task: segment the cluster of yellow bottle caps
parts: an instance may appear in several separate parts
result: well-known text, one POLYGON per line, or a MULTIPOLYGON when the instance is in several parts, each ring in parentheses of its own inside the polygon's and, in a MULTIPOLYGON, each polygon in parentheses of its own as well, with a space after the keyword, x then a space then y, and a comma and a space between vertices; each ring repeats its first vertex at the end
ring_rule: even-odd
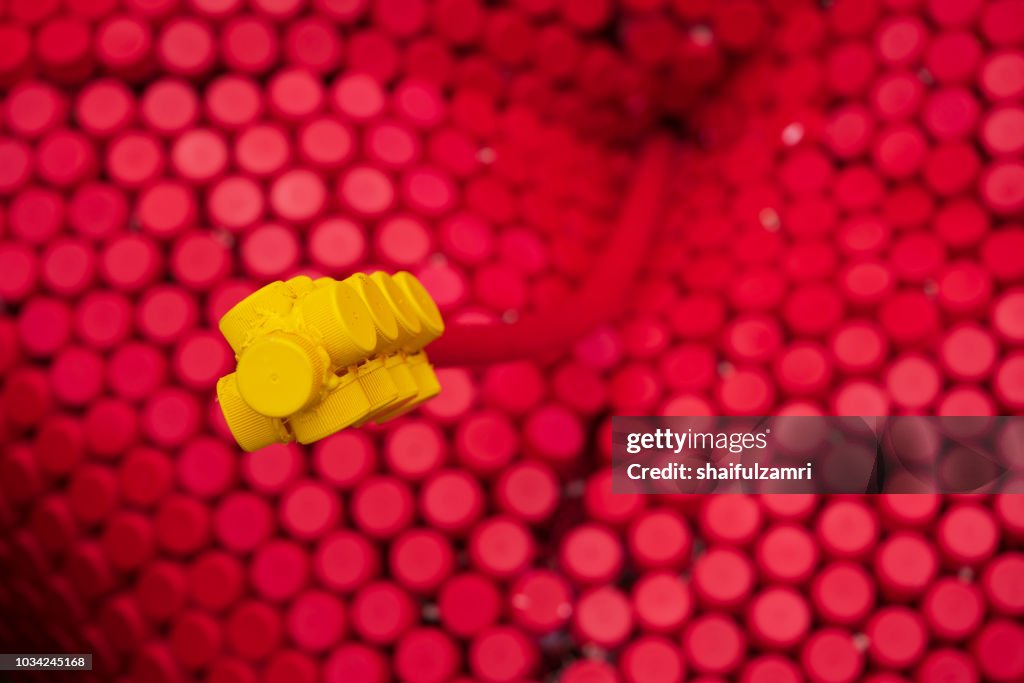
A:
POLYGON ((219 379, 216 392, 227 423, 239 446, 250 452, 275 443, 311 443, 350 426, 386 421, 405 413, 439 393, 440 386, 423 348, 442 334, 445 325, 435 303, 418 279, 405 271, 392 275, 379 272, 369 275, 358 274, 340 281, 329 278, 314 280, 303 276, 271 283, 242 300, 220 319, 219 328, 237 356, 237 371, 219 379))

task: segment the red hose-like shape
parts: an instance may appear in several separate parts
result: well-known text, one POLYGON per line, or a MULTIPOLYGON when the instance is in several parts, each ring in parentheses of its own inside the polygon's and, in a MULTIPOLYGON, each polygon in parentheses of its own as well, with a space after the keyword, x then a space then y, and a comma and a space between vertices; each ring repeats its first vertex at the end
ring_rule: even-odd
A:
POLYGON ((450 324, 442 337, 429 346, 430 361, 439 366, 460 366, 479 365, 525 358, 534 358, 564 349, 586 333, 615 316, 620 311, 631 284, 650 248, 667 180, 672 144, 668 138, 659 137, 646 144, 622 207, 617 226, 605 249, 594 262, 592 274, 576 294, 570 297, 557 309, 527 316, 513 323, 484 324, 450 324))

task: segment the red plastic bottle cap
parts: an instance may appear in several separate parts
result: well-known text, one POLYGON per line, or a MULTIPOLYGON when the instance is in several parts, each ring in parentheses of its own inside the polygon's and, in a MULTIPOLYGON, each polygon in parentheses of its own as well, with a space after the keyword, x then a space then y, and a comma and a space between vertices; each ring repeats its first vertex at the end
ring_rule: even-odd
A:
POLYGON ((448 212, 454 207, 457 198, 455 186, 450 177, 438 170, 428 167, 421 167, 406 172, 402 178, 402 193, 405 204, 419 214, 430 216, 437 216, 448 212))
POLYGON ((427 141, 427 156, 433 163, 449 172, 458 178, 463 179, 470 177, 478 171, 480 165, 478 153, 477 143, 460 128, 450 127, 440 127, 432 132, 427 141))
POLYGON ((238 15, 228 21, 221 31, 220 47, 222 60, 231 70, 251 74, 262 74, 272 67, 278 59, 278 39, 272 23, 251 15, 238 15))
POLYGON ((9 217, 10 233, 20 241, 40 245, 50 241, 61 231, 65 208, 61 195, 55 191, 39 187, 30 187, 19 193, 10 204, 9 217))
POLYGON ((170 270, 176 280, 194 290, 207 290, 217 283, 223 281, 231 272, 231 254, 223 242, 209 233, 191 232, 175 242, 171 253, 170 270))
POLYGON ((922 293, 904 289, 892 295, 883 303, 879 313, 880 322, 891 340, 897 344, 905 346, 917 344, 929 340, 938 332, 939 322, 935 303, 922 293))
POLYGON ((941 141, 963 138, 973 132, 976 127, 980 112, 979 104, 970 91, 962 87, 951 87, 933 91, 926 100, 922 114, 922 122, 934 138, 941 141))
POLYGON ((962 199, 946 203, 937 213, 934 220, 934 227, 937 234, 948 247, 959 249, 971 247, 984 238, 990 227, 990 216, 973 200, 962 199))
POLYGON ((391 583, 384 581, 377 581, 360 588, 352 603, 350 612, 352 627, 364 641, 374 644, 382 644, 394 642, 411 627, 416 618, 415 607, 407 593, 391 583))
POLYGON ((981 584, 989 605, 1001 614, 1011 617, 1024 615, 1024 591, 1019 580, 1020 573, 1024 568, 1024 555, 1017 552, 1008 552, 994 558, 986 567, 982 577, 981 584))
POLYGON ((758 540, 755 551, 755 559, 761 573, 771 581, 788 584, 801 585, 811 578, 819 557, 818 548, 811 535, 801 526, 794 524, 778 524, 766 531, 758 540))
POLYGON ((442 122, 446 114, 444 101, 437 87, 425 81, 410 79, 406 79, 397 85, 391 94, 393 110, 401 117, 417 128, 434 128, 442 122))
POLYGON ((516 628, 505 626, 494 626, 486 629, 474 637, 470 645, 468 656, 470 668, 479 679, 493 683, 504 683, 521 680, 530 676, 536 666, 538 657, 535 644, 516 628))
POLYGON ((44 82, 34 81, 26 81, 12 88, 6 100, 4 117, 10 130, 19 137, 33 139, 61 126, 65 123, 67 115, 67 103, 63 95, 53 86, 44 82))
POLYGON ((1000 402, 1013 411, 1020 410, 1024 404, 1024 393, 1021 389, 1021 381, 1024 376, 1024 353, 1014 352, 1009 354, 1000 364, 993 380, 993 391, 1000 402))
MULTIPOLYGON (((872 550, 877 543, 879 532, 879 523, 874 511, 862 503, 854 500, 837 500, 827 504, 818 518, 816 532, 824 550, 833 557, 842 558, 854 558, 863 557, 872 550)), ((860 415, 872 415, 884 413, 856 413, 860 415)))
POLYGON ((96 269, 96 254, 88 243, 80 240, 59 239, 50 243, 43 253, 40 265, 40 275, 44 285, 54 293, 66 297, 81 294, 92 284, 96 269))
POLYGON ((391 575, 413 593, 433 593, 451 573, 455 562, 453 550, 446 537, 435 530, 425 529, 412 529, 404 532, 394 540, 390 547, 389 564, 391 575))
POLYGON ((266 493, 276 493, 282 491, 293 481, 301 477, 305 469, 305 462, 298 448, 293 444, 277 444, 263 448, 243 459, 243 474, 251 487, 266 493))
MULTIPOLYGON (((562 541, 559 553, 559 561, 563 570, 577 582, 585 584, 597 584, 611 582, 621 571, 623 563, 623 551, 618 538, 608 529, 599 525, 589 523, 580 526, 569 532, 562 541)), ((688 529, 680 525, 676 528, 677 542, 688 545, 689 537, 688 529)), ((671 524, 673 520, 666 517, 654 517, 654 524, 664 523, 671 524)), ((672 549, 672 557, 682 557, 684 554, 681 549, 672 549)))
POLYGON ((93 525, 107 518, 118 504, 117 482, 113 471, 108 467, 90 464, 79 467, 72 474, 68 491, 68 499, 70 508, 78 522, 86 526, 93 525))
POLYGON ((203 612, 194 610, 183 612, 177 617, 169 633, 170 648, 178 662, 187 669, 194 669, 207 666, 216 656, 221 647, 223 636, 220 623, 216 620, 203 612))
POLYGON ((269 81, 267 87, 268 103, 271 110, 277 117, 290 122, 300 121, 309 117, 322 108, 325 96, 322 85, 311 71, 300 69, 286 69, 277 72, 269 81))
POLYGON ((306 480, 295 484, 283 493, 280 505, 281 526, 292 535, 301 539, 311 539, 319 537, 327 530, 337 526, 342 510, 336 494, 326 486, 306 480))
POLYGON ((225 74, 212 81, 204 91, 204 101, 206 117, 220 129, 236 130, 254 122, 263 111, 263 95, 257 83, 245 76, 238 74, 225 74))
POLYGON ((874 586, 869 576, 860 565, 847 562, 834 562, 818 572, 811 587, 811 598, 818 613, 827 623, 853 626, 861 622, 869 614, 874 602, 874 586))
POLYGON ((716 388, 716 400, 725 414, 738 415, 766 415, 775 401, 775 390, 770 378, 766 373, 758 369, 749 368, 732 371, 722 377, 716 388))
POLYGON ((0 194, 8 195, 13 193, 27 183, 33 174, 33 162, 31 148, 22 141, 10 138, 0 138, 0 194))
POLYGON ((992 297, 992 286, 991 276, 981 267, 970 261, 957 261, 946 266, 938 276, 938 302, 953 315, 966 315, 974 313, 987 306, 992 297))
POLYGON ((561 672, 561 683, 619 683, 621 679, 617 671, 612 665, 598 659, 581 659, 573 662, 561 672))
POLYGON ((420 495, 420 507, 423 517, 433 526, 451 534, 460 535, 469 529, 483 513, 484 505, 483 493, 477 479, 462 470, 441 470, 432 475, 424 482, 420 495))
POLYGON ((237 604, 228 616, 224 625, 227 644, 231 651, 242 658, 255 661, 263 658, 279 648, 283 635, 283 628, 279 612, 267 604, 254 600, 246 600, 237 604))
POLYGON ((674 633, 687 620, 693 608, 690 587, 684 580, 672 573, 665 571, 644 574, 634 583, 632 594, 632 602, 637 621, 645 630, 660 633, 674 633))
POLYGON ((397 678, 403 683, 439 683, 450 680, 460 668, 461 664, 460 652, 450 638, 440 630, 432 628, 415 628, 406 633, 396 645, 392 660, 397 678))
POLYGON ((71 333, 72 315, 70 307, 62 300, 39 297, 34 297, 23 306, 17 320, 19 338, 22 346, 28 355, 36 357, 52 356, 67 344, 71 333))
POLYGON ((336 434, 318 442, 313 451, 313 466, 320 478, 334 486, 343 490, 351 489, 369 475, 376 467, 377 455, 374 443, 362 432, 349 431, 336 434))
POLYGON ((881 494, 877 500, 880 514, 890 523, 901 527, 922 528, 929 524, 938 513, 941 501, 937 495, 933 494, 901 495, 893 494, 881 494))
POLYGON ((0 245, 0 297, 9 301, 16 302, 24 299, 35 290, 38 276, 38 261, 34 251, 30 246, 20 243, 10 242, 0 245))
POLYGON ((965 30, 958 30, 932 34, 923 62, 929 73, 938 81, 944 83, 965 83, 974 79, 983 55, 982 46, 975 34, 965 30))
POLYGON ((331 104, 341 114, 356 121, 368 121, 377 117, 384 108, 385 96, 380 81, 368 73, 350 72, 339 77, 332 86, 330 96, 331 104))
POLYGON ((405 214, 386 219, 376 227, 375 250, 383 261, 401 267, 414 266, 423 262, 433 249, 431 233, 423 222, 417 218, 405 214))
POLYGON ((136 447, 129 451, 121 463, 119 470, 119 488, 124 501, 140 507, 145 507, 151 505, 165 496, 173 485, 173 469, 169 458, 159 451, 146 447, 136 447))
POLYGON ((971 650, 982 674, 985 679, 997 681, 1011 681, 1019 679, 1024 673, 1024 630, 1019 625, 1007 620, 997 619, 988 622, 972 642, 971 650))
MULTIPOLYGON (((459 306, 465 303, 469 293, 466 277, 458 267, 444 262, 436 262, 427 265, 415 272, 416 277, 421 281, 437 304, 442 312, 457 310, 459 306)), ((439 401, 433 400, 426 405, 428 411, 433 407, 437 407, 439 401)))
POLYGON ((412 420, 403 423, 388 433, 385 439, 385 459, 392 473, 409 480, 420 480, 438 469, 443 463, 447 449, 443 433, 432 423, 421 420, 412 420))
POLYGON ((179 235, 195 223, 196 215, 195 199, 190 189, 184 184, 174 181, 159 181, 141 190, 136 203, 135 214, 141 228, 154 237, 161 239, 170 239, 179 235))
POLYGON ((180 382, 190 388, 201 390, 208 390, 215 387, 217 380, 227 372, 233 358, 231 351, 220 335, 207 330, 196 330, 178 344, 173 355, 173 363, 175 375, 180 382))
POLYGON ((752 592, 754 581, 754 570, 746 556, 732 549, 723 547, 713 547, 695 559, 692 573, 693 589, 700 601, 709 606, 719 608, 734 608, 744 603, 752 592))
POLYGON ((529 411, 542 401, 545 391, 545 380, 534 364, 525 362, 511 362, 492 365, 485 370, 482 384, 485 400, 496 408, 513 415, 520 415, 529 411))
POLYGON ((317 223, 310 229, 307 244, 307 251, 313 263, 330 271, 343 271, 350 270, 365 259, 367 251, 364 231, 358 224, 343 218, 330 218, 317 223))
POLYGON ((468 469, 483 475, 490 475, 499 472, 510 464, 519 447, 518 437, 513 424, 506 416, 494 411, 479 411, 470 415, 460 422, 455 435, 455 453, 459 463, 468 469))
POLYGON ((327 191, 320 177, 309 170, 295 169, 278 176, 272 183, 269 196, 271 208, 280 219, 293 223, 305 223, 317 217, 325 207, 327 191))
POLYGON ((292 640, 300 647, 311 652, 323 652, 345 637, 347 630, 347 619, 343 603, 332 594, 321 591, 305 591, 296 597, 292 602, 286 616, 286 629, 292 640))
POLYGON ((220 656, 208 668, 208 676, 210 683, 256 683, 257 679, 252 666, 237 658, 220 656))
POLYGON ((60 129, 48 133, 37 143, 35 166, 36 172, 42 179, 55 186, 65 188, 81 183, 95 175, 97 162, 95 150, 89 139, 78 131, 60 129))
POLYGON ((188 18, 173 18, 164 25, 157 42, 157 57, 160 63, 168 72, 186 77, 193 77, 203 75, 212 68, 216 58, 214 34, 209 25, 199 20, 188 18))
POLYGON ((198 315, 195 300, 183 289, 170 285, 164 285, 145 291, 137 305, 137 322, 139 329, 149 340, 159 344, 169 344, 178 339, 186 332, 196 326, 198 315))
POLYGON ((241 254, 244 267, 254 277, 261 280, 279 278, 292 271, 299 263, 301 249, 294 231, 275 223, 266 223, 248 232, 244 238, 241 247, 241 254))
MULTIPOLYGON (((886 668, 903 669, 915 664, 925 653, 928 641, 928 637, 923 620, 916 612, 904 607, 890 606, 876 612, 868 622, 865 632, 870 639, 868 653, 875 662, 886 668)), ((924 611, 929 612, 929 597, 935 594, 933 590, 926 599, 924 611)))
POLYGON ((217 613, 236 602, 241 595, 244 585, 244 575, 241 563, 231 555, 217 550, 210 550, 197 557, 187 570, 186 576, 190 598, 198 606, 211 612, 217 613))
MULTIPOLYGON (((330 22, 315 17, 305 17, 290 22, 284 36, 284 52, 285 62, 308 69, 317 74, 322 75, 336 71, 342 61, 343 43, 330 22)), ((297 8, 298 3, 288 3, 297 8)))
POLYGON ((862 261, 849 263, 842 271, 840 275, 840 282, 845 300, 854 306, 863 307, 870 306, 880 303, 891 293, 895 283, 895 274, 889 264, 870 259, 862 261))
POLYGON ((200 184, 209 183, 223 173, 228 163, 228 153, 227 146, 221 134, 210 129, 202 128, 192 128, 175 139, 171 153, 172 166, 177 174, 191 183, 200 184))
POLYGON ((235 482, 235 454, 223 442, 207 437, 202 437, 188 443, 179 454, 176 465, 179 484, 190 494, 200 498, 211 498, 227 492, 235 482))
POLYGON ((927 653, 916 670, 916 674, 919 680, 938 680, 961 681, 965 683, 972 683, 981 679, 974 661, 970 656, 962 651, 953 649, 934 649, 927 653))
POLYGON ((802 595, 791 588, 779 587, 769 587, 753 598, 747 612, 747 622, 752 638, 763 646, 770 649, 788 649, 802 642, 806 637, 811 625, 811 611, 802 595))
POLYGON ((364 681, 368 683, 383 683, 389 679, 388 660, 377 650, 357 642, 347 642, 333 649, 323 668, 323 676, 330 681, 364 681))
POLYGON ((1000 533, 997 525, 987 508, 971 504, 959 504, 947 510, 938 523, 937 530, 939 548, 948 561, 956 566, 975 566, 985 561, 994 554, 998 546, 1000 533))
POLYGON ((1011 215, 1024 207, 1024 165, 1011 161, 1000 161, 988 167, 981 181, 981 188, 982 196, 988 206, 999 215, 1011 215))
POLYGON ((158 140, 149 134, 135 131, 128 131, 113 138, 107 147, 105 165, 108 176, 119 184, 130 189, 140 188, 150 184, 162 173, 165 163, 165 154, 158 140))
POLYGON ((688 344, 684 343, 674 347, 661 354, 660 369, 665 381, 672 389, 701 391, 709 388, 716 377, 716 356, 711 347, 701 344, 688 344))
POLYGON ((476 526, 469 540, 469 554, 472 564, 482 572, 498 578, 512 577, 523 571, 532 561, 535 551, 533 538, 522 524, 510 518, 494 516, 476 526))
POLYGON ((233 150, 235 162, 240 168, 249 174, 262 177, 273 175, 282 169, 291 157, 291 147, 284 131, 279 126, 268 124, 256 124, 246 128, 236 137, 233 150))
POLYGON ((798 342, 789 346, 774 362, 774 373, 779 384, 786 394, 802 396, 819 394, 828 387, 832 374, 831 361, 823 347, 813 342, 798 342))
POLYGON ((775 320, 761 314, 741 314, 732 320, 726 327, 723 333, 723 344, 726 355, 735 362, 743 362, 760 363, 776 355, 782 342, 782 332, 775 320))
POLYGON ((338 169, 353 157, 354 152, 353 131, 342 122, 333 118, 321 117, 306 123, 299 131, 297 140, 300 154, 307 163, 320 169, 338 169))
POLYGON ((628 537, 629 550, 634 562, 640 567, 649 569, 685 566, 692 550, 693 538, 691 532, 682 517, 667 508, 644 512, 630 527, 628 537))
POLYGON ((982 623, 985 609, 984 599, 980 590, 973 585, 953 578, 945 578, 931 585, 923 600, 921 611, 931 630, 936 636, 944 640, 960 641, 972 635, 982 623))
POLYGON ((1019 106, 1003 106, 992 109, 987 115, 982 124, 981 133, 981 140, 991 155, 998 156, 1008 156, 1019 155, 1024 149, 1024 137, 1020 132, 1024 125, 1024 109, 1019 106))
POLYGON ((55 357, 49 369, 49 377, 54 397, 66 405, 84 406, 101 395, 104 387, 105 364, 103 358, 94 351, 79 346, 65 346, 55 357))
POLYGON ((194 13, 205 18, 217 20, 227 18, 233 14, 237 14, 241 8, 242 4, 241 0, 188 0, 188 6, 194 13))
POLYGON ((44 473, 54 476, 62 476, 70 473, 85 455, 85 441, 80 421, 63 415, 53 415, 44 419, 38 428, 32 451, 34 458, 33 466, 37 465, 44 473))
MULTIPOLYGON (((450 577, 439 590, 438 603, 440 620, 447 631, 464 638, 471 637, 497 621, 502 611, 501 595, 493 582, 481 574, 467 573, 450 577)), ((521 595, 520 602, 530 601, 533 611, 539 612, 541 620, 547 615, 544 611, 549 605, 543 604, 550 596, 551 586, 544 583, 540 574, 535 581, 528 573, 512 589, 513 593, 512 604, 517 609, 516 598, 521 595), (523 586, 534 589, 536 594, 525 594, 523 586), (533 605, 532 600, 537 600, 539 604, 533 605)), ((515 612, 513 616, 519 624, 529 629, 529 624, 521 624, 521 612, 515 612)), ((561 598, 568 605, 568 591, 561 598)), ((562 588, 561 584, 555 583, 554 588, 562 588)), ((539 630, 544 631, 543 625, 539 630)))
POLYGON ((411 524, 415 511, 412 495, 408 487, 400 479, 384 476, 374 476, 366 479, 354 490, 351 503, 353 519, 363 532, 374 538, 390 538, 411 524))
POLYGON ((189 129, 196 123, 199 113, 198 97, 194 89, 185 82, 175 79, 161 79, 148 86, 141 99, 140 108, 141 117, 147 128, 159 135, 168 136, 177 135, 189 129))
POLYGON ((573 625, 579 640, 585 644, 591 643, 604 648, 617 647, 625 642, 633 628, 632 615, 629 601, 619 589, 613 586, 604 586, 590 589, 583 593, 578 600, 573 615, 573 625))
POLYGON ((995 53, 988 57, 982 67, 979 85, 989 99, 995 101, 1013 100, 1024 93, 1024 53, 1007 50, 995 53))
POLYGON ((274 540, 258 547, 254 554, 250 568, 250 580, 255 590, 265 599, 276 602, 290 599, 306 586, 309 581, 309 558, 303 547, 294 542, 285 540, 274 540))
POLYGON ((940 143, 929 151, 923 173, 927 186, 940 196, 953 196, 973 188, 977 177, 981 169, 981 162, 974 147, 964 142, 940 143))
POLYGON ((260 547, 273 533, 275 525, 271 507, 264 499, 252 493, 236 491, 227 495, 215 509, 213 521, 215 534, 219 543, 226 548, 235 552, 246 552, 260 547))
POLYGON ((524 427, 524 437, 529 448, 543 459, 556 464, 565 464, 575 458, 583 448, 584 434, 579 418, 574 414, 555 404, 539 407, 527 417, 524 427))
POLYGON ((517 578, 510 588, 509 599, 512 618, 516 624, 536 634, 546 634, 555 631, 567 622, 572 613, 572 595, 570 585, 558 574, 545 570, 532 570, 517 578))
POLYGON ((152 31, 149 24, 133 16, 120 15, 107 18, 96 30, 94 52, 99 61, 113 72, 133 79, 141 77, 149 67, 153 45, 152 31))
POLYGON ((355 166, 341 177, 337 187, 338 196, 344 205, 362 215, 370 217, 379 216, 388 211, 394 203, 395 195, 395 189, 390 178, 380 171, 370 166, 355 166))
MULTIPOLYGON (((871 103, 875 114, 880 118, 887 121, 895 121, 907 119, 916 114, 924 98, 924 86, 920 79, 913 73, 906 71, 887 72, 876 81, 871 94, 871 103)), ((887 129, 891 135, 899 134, 904 137, 914 134, 914 129, 908 125, 887 129)))
POLYGON ((1019 3, 1013 0, 1002 0, 985 6, 981 18, 981 29, 986 38, 994 45, 1006 45, 1019 44, 1024 38, 1024 33, 1017 24, 1024 20, 1024 10, 1019 3))
POLYGON ((810 680, 816 683, 851 683, 860 677, 864 663, 862 653, 856 648, 852 635, 839 629, 827 628, 815 632, 807 641, 801 650, 801 663, 810 680))
POLYGON ((173 387, 159 390, 148 399, 142 411, 142 422, 143 430, 150 440, 160 446, 173 447, 183 444, 191 438, 200 428, 202 419, 199 404, 192 394, 173 387))
POLYGON ((167 372, 165 356, 153 346, 135 342, 130 342, 118 347, 108 361, 108 383, 117 395, 129 400, 138 400, 148 396, 165 382, 167 372))
POLYGON ((892 18, 882 24, 875 37, 875 47, 881 59, 892 66, 910 66, 919 60, 924 50, 928 35, 927 28, 921 19, 917 17, 907 15, 892 18))
POLYGON ((135 597, 143 614, 152 622, 159 623, 167 620, 183 609, 186 597, 186 581, 181 565, 171 561, 157 560, 144 567, 135 586, 135 597))
POLYGON ((336 531, 325 537, 318 543, 313 559, 313 568, 318 581, 329 589, 346 593, 356 590, 378 575, 380 564, 379 552, 364 537, 350 531, 336 531))
POLYGON ((859 215, 848 220, 843 224, 838 238, 839 244, 843 251, 851 256, 870 256, 875 254, 885 247, 889 239, 889 229, 885 222, 879 217, 872 215, 859 215))
POLYGON ((703 615, 689 624, 682 633, 682 646, 686 661, 702 674, 723 675, 732 672, 742 663, 746 647, 744 635, 732 619, 722 614, 712 612, 703 615))
MULTIPOLYGON (((741 671, 739 681, 743 683, 798 683, 804 680, 803 674, 798 666, 790 659, 781 655, 768 654, 759 656, 750 660, 741 671)), ((888 683, 904 683, 901 680, 888 683)), ((879 680, 872 683, 887 683, 879 680)))
POLYGON ((873 151, 874 164, 882 174, 892 179, 903 179, 911 177, 919 171, 924 163, 928 148, 923 134, 915 127, 908 124, 894 124, 881 131, 876 135, 873 151))
POLYGON ((134 407, 124 401, 104 397, 92 403, 85 414, 84 425, 84 434, 88 448, 97 457, 111 459, 118 457, 130 449, 138 440, 139 433, 137 415, 134 407))
POLYGON ((933 582, 938 571, 938 559, 936 553, 930 544, 918 534, 910 532, 898 532, 889 536, 879 547, 875 555, 874 562, 875 571, 880 583, 887 594, 898 599, 902 599, 919 595, 933 582))
POLYGON ((196 499, 180 495, 174 495, 164 499, 160 504, 153 522, 158 542, 162 548, 174 554, 189 554, 208 543, 210 532, 210 516, 208 508, 196 499))
POLYGON ((152 526, 147 517, 136 512, 120 510, 114 513, 105 526, 101 540, 105 556, 114 568, 122 570, 129 570, 145 565, 153 555, 155 543, 152 526))
POLYGON ((75 231, 88 240, 99 240, 111 237, 117 232, 124 230, 128 222, 128 204, 122 190, 116 186, 97 183, 87 183, 77 188, 68 205, 68 222, 75 231))
POLYGON ((515 464, 504 470, 492 491, 496 502, 503 512, 529 523, 540 523, 548 519, 556 508, 560 497, 559 483, 554 471, 541 463, 524 462, 515 464))
POLYGON ((888 393, 894 404, 904 409, 914 411, 925 410, 934 403, 941 387, 941 378, 938 368, 927 358, 919 354, 904 354, 892 361, 886 370, 885 381, 888 393))
POLYGON ((75 118, 79 126, 92 137, 105 138, 125 129, 129 126, 135 117, 136 105, 134 94, 121 82, 111 79, 98 79, 83 87, 75 101, 75 118))
POLYGON ((210 222, 233 232, 240 232, 262 218, 264 206, 263 191, 259 184, 249 177, 238 175, 229 175, 212 186, 206 198, 206 209, 210 222))

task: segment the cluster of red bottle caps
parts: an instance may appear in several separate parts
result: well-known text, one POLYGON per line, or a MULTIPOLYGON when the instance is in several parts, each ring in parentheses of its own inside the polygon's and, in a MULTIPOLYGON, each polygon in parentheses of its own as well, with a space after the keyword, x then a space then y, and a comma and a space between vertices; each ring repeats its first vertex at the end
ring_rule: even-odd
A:
POLYGON ((641 497, 610 494, 608 414, 1015 414, 1024 411, 1024 108, 1024 4, 1018 0, 837 0, 833 3, 673 0, 521 0, 494 7, 475 0, 64 0, 12 0, 0 14, 0 284, 0 565, 11 569, 0 589, 4 649, 95 653, 94 680, 315 681, 432 683, 452 680, 665 683, 682 680, 794 683, 1018 681, 1024 676, 1024 496, 740 497, 641 497), (498 323, 558 302, 582 280, 612 225, 632 166, 631 153, 660 119, 683 131, 658 243, 633 290, 631 312, 549 358, 439 372, 443 394, 400 424, 337 435, 307 449, 283 445, 243 457, 224 428, 211 388, 232 360, 215 327, 220 314, 263 282, 293 275, 408 268, 424 282, 450 320, 498 323))

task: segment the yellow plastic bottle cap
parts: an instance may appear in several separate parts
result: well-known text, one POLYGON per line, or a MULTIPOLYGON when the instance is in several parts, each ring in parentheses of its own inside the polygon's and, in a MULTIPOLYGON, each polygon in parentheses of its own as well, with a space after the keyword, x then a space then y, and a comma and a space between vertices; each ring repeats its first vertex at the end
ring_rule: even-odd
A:
POLYGON ((226 422, 235 440, 244 451, 251 452, 276 443, 288 443, 291 437, 281 420, 262 415, 251 408, 242 398, 238 387, 236 374, 232 373, 219 379, 216 388, 218 401, 226 422))
POLYGON ((291 291, 294 297, 298 298, 311 291, 314 289, 314 281, 309 277, 304 275, 301 275, 288 279, 285 283, 291 291))
POLYGON ((297 440, 303 444, 309 444, 359 422, 369 415, 371 406, 364 391, 352 373, 340 376, 338 385, 320 402, 292 416, 288 421, 297 440))
POLYGON ((395 282, 389 274, 379 271, 370 276, 373 282, 377 284, 386 301, 388 302, 397 321, 399 334, 394 344, 388 346, 387 351, 402 349, 415 342, 422 329, 422 325, 418 315, 402 289, 395 282))
POLYGON ((385 357, 385 366, 391 375, 398 389, 398 395, 395 402, 395 406, 403 403, 415 397, 419 393, 415 380, 412 375, 407 360, 403 354, 396 354, 385 357))
POLYGON ((409 272, 402 271, 393 275, 393 280, 404 292, 407 300, 416 312, 422 324, 422 330, 416 340, 420 349, 441 336, 445 328, 442 316, 435 302, 420 281, 409 272))
POLYGON ((256 411, 270 417, 285 417, 293 414, 310 404, 320 393, 325 380, 326 360, 312 342, 299 335, 277 332, 253 341, 240 355, 237 370, 239 389, 244 400, 256 411))
POLYGON ((270 319, 282 317, 290 312, 295 302, 289 287, 282 282, 277 281, 267 285, 246 297, 222 316, 219 322, 219 328, 222 334, 236 353, 240 352, 253 337, 259 328, 270 319))
POLYGON ((355 374, 357 380, 369 400, 371 414, 379 412, 393 404, 398 397, 398 389, 392 375, 387 368, 384 359, 377 357, 357 366, 355 374))
POLYGON ((366 305, 369 311, 378 336, 378 348, 394 342, 398 339, 399 334, 397 321, 394 312, 377 284, 366 275, 361 273, 357 273, 342 281, 353 288, 360 296, 366 305))
POLYGON ((382 413, 374 416, 374 421, 378 424, 389 421, 407 413, 440 393, 441 387, 434 370, 423 351, 407 356, 406 364, 417 390, 415 396, 398 406, 390 407, 382 413))
POLYGON ((313 288, 319 288, 332 285, 338 281, 330 277, 324 276, 320 277, 313 281, 313 288))
POLYGON ((302 325, 312 334, 319 338, 334 364, 343 367, 356 364, 372 353, 377 345, 377 335, 370 312, 358 293, 347 284, 337 282, 329 286, 318 287, 299 300, 298 307, 302 325))

